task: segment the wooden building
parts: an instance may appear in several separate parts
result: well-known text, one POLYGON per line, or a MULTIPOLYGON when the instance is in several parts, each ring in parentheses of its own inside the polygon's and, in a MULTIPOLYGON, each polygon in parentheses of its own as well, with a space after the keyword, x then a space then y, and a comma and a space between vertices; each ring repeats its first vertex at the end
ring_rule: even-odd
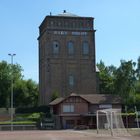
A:
POLYGON ((52 113, 54 116, 57 130, 58 129, 64 129, 78 127, 76 126, 82 125, 86 126, 90 128, 96 128, 96 111, 100 109, 114 108, 119 109, 122 107, 121 102, 121 98, 117 96, 112 95, 96 94, 91 94, 79 95, 72 93, 71 95, 65 98, 58 98, 53 101, 49 104, 51 107, 52 113))

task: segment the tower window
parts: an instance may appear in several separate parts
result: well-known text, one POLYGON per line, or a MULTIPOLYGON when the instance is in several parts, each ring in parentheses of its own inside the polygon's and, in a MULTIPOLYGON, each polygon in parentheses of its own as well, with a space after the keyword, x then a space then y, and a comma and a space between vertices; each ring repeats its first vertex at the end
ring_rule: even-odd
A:
POLYGON ((74 86, 74 75, 69 75, 69 80, 68 78, 69 82, 69 86, 72 87, 74 86))
POLYGON ((84 41, 86 42, 83 42, 82 51, 83 55, 88 55, 89 53, 89 46, 88 42, 84 41))
POLYGON ((74 55, 74 44, 71 40, 70 42, 69 40, 67 48, 68 50, 68 55, 74 55))
POLYGON ((58 55, 60 50, 60 47, 58 42, 56 41, 54 41, 53 44, 53 53, 54 55, 58 55))

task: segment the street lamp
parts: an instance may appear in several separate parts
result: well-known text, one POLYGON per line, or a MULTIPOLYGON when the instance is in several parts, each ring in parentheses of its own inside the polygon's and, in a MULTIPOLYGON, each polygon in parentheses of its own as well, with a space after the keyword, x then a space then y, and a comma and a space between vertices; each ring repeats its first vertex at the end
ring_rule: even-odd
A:
POLYGON ((11 109, 10 113, 11 119, 11 131, 13 131, 13 57, 17 54, 8 54, 11 58, 11 109))

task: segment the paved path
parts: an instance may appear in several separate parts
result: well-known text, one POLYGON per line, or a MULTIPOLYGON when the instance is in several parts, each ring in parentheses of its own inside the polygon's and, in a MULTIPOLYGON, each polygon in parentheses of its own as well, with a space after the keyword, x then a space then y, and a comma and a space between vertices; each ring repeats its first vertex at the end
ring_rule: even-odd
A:
POLYGON ((117 137, 105 136, 101 136, 97 135, 94 131, 93 134, 91 130, 90 132, 85 131, 81 131, 65 130, 61 130, 59 131, 12 131, 14 132, 6 131, 0 131, 0 140, 140 140, 140 137, 128 136, 130 137, 117 137))

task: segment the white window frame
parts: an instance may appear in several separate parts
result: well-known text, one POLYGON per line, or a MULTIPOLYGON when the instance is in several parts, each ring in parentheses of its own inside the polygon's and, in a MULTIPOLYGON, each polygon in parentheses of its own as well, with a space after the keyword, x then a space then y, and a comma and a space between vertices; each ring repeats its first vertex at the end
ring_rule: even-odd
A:
POLYGON ((63 105, 63 112, 66 113, 74 112, 74 105, 70 104, 71 105, 63 105))

